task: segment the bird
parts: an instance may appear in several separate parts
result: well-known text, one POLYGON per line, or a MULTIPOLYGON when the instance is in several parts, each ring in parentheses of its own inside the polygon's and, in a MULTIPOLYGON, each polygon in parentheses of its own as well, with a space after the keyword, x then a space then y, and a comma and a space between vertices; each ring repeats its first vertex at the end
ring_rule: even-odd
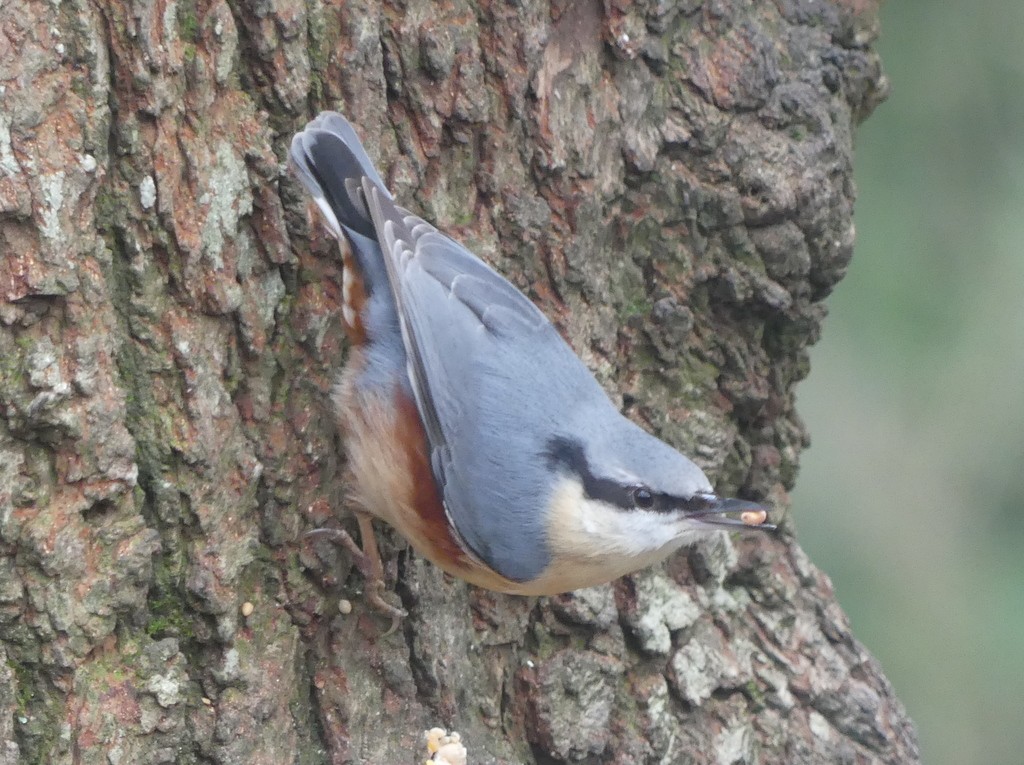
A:
POLYGON ((323 112, 292 137, 289 155, 291 170, 307 191, 328 233, 338 241, 342 260, 342 318, 351 349, 332 396, 333 410, 342 432, 361 547, 345 532, 333 532, 355 555, 368 581, 371 600, 380 610, 399 616, 405 613, 382 599, 383 571, 372 522, 376 518, 396 529, 415 551, 451 575, 489 590, 517 595, 552 595, 605 583, 657 563, 681 547, 719 530, 773 530, 767 507, 752 501, 720 497, 697 464, 623 415, 546 315, 508 280, 459 243, 417 215, 397 205, 364 148, 354 127, 339 113, 323 112))

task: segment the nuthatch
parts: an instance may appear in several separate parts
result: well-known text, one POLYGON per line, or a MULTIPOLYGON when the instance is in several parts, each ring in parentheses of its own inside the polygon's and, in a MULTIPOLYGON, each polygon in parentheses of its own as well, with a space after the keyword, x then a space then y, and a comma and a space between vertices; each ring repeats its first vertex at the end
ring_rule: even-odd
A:
POLYGON ((337 113, 324 112, 293 138, 290 151, 293 168, 322 214, 328 231, 339 240, 343 258, 343 318, 353 350, 334 395, 335 410, 344 434, 364 552, 378 581, 382 573, 369 516, 377 517, 398 530, 418 552, 450 574, 491 590, 524 595, 550 595, 606 582, 649 565, 711 530, 753 527, 768 529, 766 508, 752 502, 717 497, 704 473, 691 461, 623 416, 545 315, 513 285, 460 244, 394 202, 349 122, 337 113))

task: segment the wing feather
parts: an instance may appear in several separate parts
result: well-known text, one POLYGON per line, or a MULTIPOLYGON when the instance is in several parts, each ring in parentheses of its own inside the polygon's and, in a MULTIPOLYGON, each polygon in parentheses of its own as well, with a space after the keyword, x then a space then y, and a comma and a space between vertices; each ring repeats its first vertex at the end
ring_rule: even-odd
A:
POLYGON ((462 410, 451 390, 466 390, 473 385, 474 359, 495 350, 491 345, 496 337, 537 332, 551 325, 542 312, 511 283, 462 246, 420 218, 402 210, 369 181, 364 181, 365 199, 385 255, 386 266, 401 320, 403 336, 410 362, 410 379, 433 447, 444 447, 456 433, 462 410))

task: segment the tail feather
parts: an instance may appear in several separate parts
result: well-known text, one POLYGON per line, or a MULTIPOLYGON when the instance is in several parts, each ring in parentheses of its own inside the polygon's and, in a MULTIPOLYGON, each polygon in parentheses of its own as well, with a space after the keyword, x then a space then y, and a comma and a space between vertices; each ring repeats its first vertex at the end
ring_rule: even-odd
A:
POLYGON ((373 223, 363 199, 361 178, 366 177, 390 198, 386 188, 350 123, 338 113, 324 112, 310 123, 292 139, 290 156, 297 176, 312 196, 335 236, 341 238, 344 227, 370 238, 376 238, 373 223))

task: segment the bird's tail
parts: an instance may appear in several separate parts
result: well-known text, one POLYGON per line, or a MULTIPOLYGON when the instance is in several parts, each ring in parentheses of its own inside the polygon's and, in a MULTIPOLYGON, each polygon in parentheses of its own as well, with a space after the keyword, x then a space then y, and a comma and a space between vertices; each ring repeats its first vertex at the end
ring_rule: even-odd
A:
POLYGON ((363 199, 362 180, 365 176, 386 194, 391 197, 350 123, 337 112, 323 112, 292 138, 290 157, 296 174, 313 198, 335 236, 342 239, 343 229, 349 229, 372 239, 376 238, 372 221, 363 199))

